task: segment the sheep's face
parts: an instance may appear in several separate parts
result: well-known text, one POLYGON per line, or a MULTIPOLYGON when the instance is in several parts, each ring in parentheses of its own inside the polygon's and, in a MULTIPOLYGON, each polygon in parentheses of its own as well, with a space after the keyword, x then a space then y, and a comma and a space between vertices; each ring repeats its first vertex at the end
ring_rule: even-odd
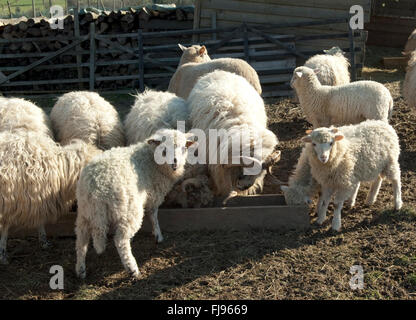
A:
POLYGON ((162 165, 168 165, 172 171, 183 171, 186 161, 188 153, 188 148, 193 145, 197 146, 196 142, 190 139, 190 135, 181 132, 176 130, 171 130, 164 129, 162 130, 158 130, 155 135, 149 138, 147 142, 155 148, 154 153, 154 158, 157 164, 162 165))
POLYGON ((314 149, 316 155, 319 160, 324 164, 325 164, 329 161, 333 147, 335 142, 343 139, 344 137, 343 135, 338 133, 338 129, 334 128, 328 129, 330 128, 319 128, 312 131, 310 130, 307 131, 308 135, 301 140, 306 143, 311 143, 314 149))
POLYGON ((197 63, 201 63, 210 61, 211 60, 209 56, 208 55, 207 50, 205 46, 195 45, 188 47, 186 47, 180 44, 178 44, 183 53, 181 59, 179 66, 180 65, 191 62, 197 63))
POLYGON ((302 66, 297 68, 296 68, 293 73, 292 80, 291 78, 290 86, 294 89, 298 88, 302 80, 308 78, 316 73, 320 72, 319 71, 318 69, 314 70, 308 67, 302 66))

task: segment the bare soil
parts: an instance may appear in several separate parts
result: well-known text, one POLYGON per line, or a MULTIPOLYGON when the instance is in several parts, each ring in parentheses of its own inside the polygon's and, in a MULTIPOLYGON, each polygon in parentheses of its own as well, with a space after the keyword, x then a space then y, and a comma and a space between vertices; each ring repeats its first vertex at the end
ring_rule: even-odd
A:
MULTIPOLYGON (((367 52, 367 61, 362 77, 384 83, 392 93, 395 103, 392 123, 399 135, 402 151, 400 159, 402 175, 404 209, 394 213, 391 183, 384 182, 377 203, 369 208, 363 204, 369 185, 365 185, 360 189, 356 207, 351 210, 344 208, 342 222, 344 227, 340 233, 333 233, 330 229, 331 212, 326 223, 322 228, 314 227, 305 233, 292 231, 283 233, 268 230, 236 231, 165 233, 166 241, 157 246, 149 234, 139 232, 133 240, 133 253, 137 260, 142 276, 136 281, 129 280, 123 269, 114 246, 110 242, 106 252, 100 257, 90 248, 87 258, 87 281, 78 281, 74 271, 75 255, 75 238, 55 238, 51 249, 41 251, 35 238, 21 239, 11 239, 9 243, 10 265, 0 267, 0 299, 415 299, 416 295, 416 130, 416 114, 409 109, 403 99, 400 90, 405 70, 397 69, 384 70, 379 63, 380 56, 400 56, 400 50, 384 48, 370 47, 367 52), (65 290, 51 290, 49 286, 49 268, 56 264, 63 266, 65 273, 65 290), (352 290, 349 285, 351 275, 349 271, 352 265, 362 265, 364 272, 364 289, 352 290)), ((287 180, 300 152, 301 144, 300 140, 306 129, 311 127, 305 120, 300 109, 288 99, 267 100, 270 128, 278 135, 283 158, 273 171, 283 182, 287 180)), ((115 96, 109 99, 125 111, 132 101, 115 96)), ((280 192, 279 188, 266 181, 265 193, 280 192)), ((316 220, 311 207, 311 223, 316 220)))

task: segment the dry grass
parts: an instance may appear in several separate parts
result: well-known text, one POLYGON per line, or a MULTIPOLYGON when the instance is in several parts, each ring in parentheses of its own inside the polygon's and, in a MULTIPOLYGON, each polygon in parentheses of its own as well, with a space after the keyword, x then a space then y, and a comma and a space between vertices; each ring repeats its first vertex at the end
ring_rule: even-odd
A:
MULTIPOLYGON (((126 278, 116 251, 111 243, 103 256, 97 256, 91 249, 87 257, 88 277, 85 283, 77 280, 74 273, 74 238, 53 239, 54 247, 47 251, 40 251, 36 239, 11 240, 9 246, 12 258, 10 266, 0 266, 0 299, 39 299, 414 299, 416 295, 416 197, 414 189, 416 182, 416 135, 415 128, 416 114, 409 111, 400 94, 400 85, 404 75, 403 70, 383 70, 373 55, 362 77, 384 82, 395 98, 395 110, 392 122, 400 137, 402 150, 400 161, 402 173, 404 209, 399 212, 392 212, 392 191, 390 183, 384 183, 377 203, 370 208, 363 205, 368 186, 364 186, 359 193, 357 207, 352 210, 344 209, 343 230, 338 234, 331 232, 329 222, 322 228, 313 227, 310 231, 281 233, 267 230, 255 230, 248 232, 222 232, 166 233, 166 242, 156 246, 149 234, 138 233, 133 242, 133 250, 142 274, 138 281, 133 282, 126 278), (63 265, 65 272, 65 289, 60 292, 49 289, 49 267, 55 264, 63 265), (349 288, 350 266, 360 264, 364 270, 364 289, 356 291, 349 288)), ((299 109, 287 99, 268 101, 267 108, 270 119, 270 127, 279 137, 283 151, 282 160, 274 170, 279 178, 286 181, 299 154, 301 145, 299 139, 310 126, 304 119, 299 109)), ((265 192, 280 192, 278 187, 267 184, 265 192)), ((377 52, 375 48, 369 48, 372 55, 377 52)), ((310 216, 313 223, 316 217, 310 216)))

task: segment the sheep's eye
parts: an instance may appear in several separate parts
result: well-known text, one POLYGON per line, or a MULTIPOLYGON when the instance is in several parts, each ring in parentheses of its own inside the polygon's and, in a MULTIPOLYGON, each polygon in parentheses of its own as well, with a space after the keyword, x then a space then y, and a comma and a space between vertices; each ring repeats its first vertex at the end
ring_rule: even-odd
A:
POLYGON ((313 143, 313 146, 316 146, 316 143, 313 143))

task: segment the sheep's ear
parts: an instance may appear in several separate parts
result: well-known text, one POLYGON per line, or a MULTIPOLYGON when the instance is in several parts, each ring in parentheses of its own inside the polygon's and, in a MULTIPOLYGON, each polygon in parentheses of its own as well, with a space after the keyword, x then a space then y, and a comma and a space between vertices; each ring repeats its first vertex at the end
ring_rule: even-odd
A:
POLYGON ((146 142, 150 145, 158 146, 160 145, 162 141, 153 139, 150 139, 146 142))
POLYGON ((308 135, 312 133, 313 130, 311 129, 309 129, 305 131, 307 133, 305 134, 309 134, 308 135))
POLYGON ((343 139, 345 137, 342 135, 336 135, 335 137, 335 141, 339 141, 343 139))
POLYGON ((198 142, 191 140, 187 140, 185 145, 187 149, 188 148, 191 146, 198 147, 198 142))
POLYGON ((312 138, 308 135, 308 136, 303 137, 301 140, 306 143, 311 143, 312 142, 312 138))
POLYGON ((179 48, 183 51, 185 51, 187 48, 181 44, 178 44, 179 48))
POLYGON ((203 45, 199 50, 199 55, 202 56, 206 51, 206 47, 203 45))
POLYGON ((289 190, 289 187, 284 185, 281 185, 280 188, 283 192, 285 192, 289 190))
POLYGON ((302 72, 295 72, 295 73, 299 79, 300 78, 301 78, 303 74, 302 72))

